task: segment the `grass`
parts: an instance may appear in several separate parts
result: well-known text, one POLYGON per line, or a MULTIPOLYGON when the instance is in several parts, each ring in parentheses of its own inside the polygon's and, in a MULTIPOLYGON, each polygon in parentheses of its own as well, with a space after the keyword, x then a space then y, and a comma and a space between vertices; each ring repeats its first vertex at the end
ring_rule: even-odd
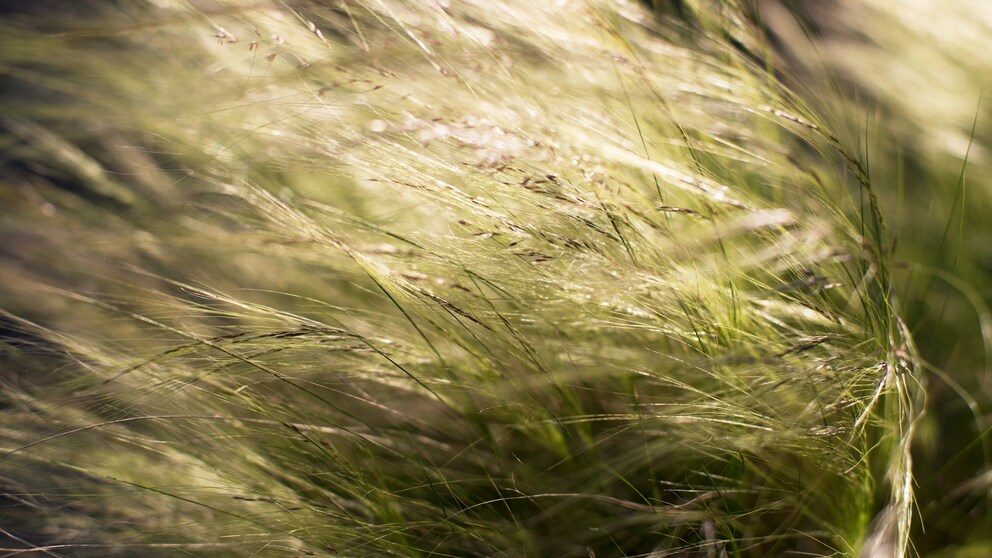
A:
MULTIPOLYGON (((859 67, 825 67, 824 58, 846 44, 825 27, 811 55, 789 33, 791 21, 728 1, 645 5, 590 0, 566 7, 536 3, 430 3, 364 0, 338 3, 126 2, 18 10, 0 23, 4 155, 0 306, 4 370, 0 375, 0 481, 6 501, 0 514, 4 555, 162 556, 902 556, 943 547, 981 507, 982 463, 969 454, 981 434, 963 432, 957 459, 934 446, 933 428, 983 423, 986 398, 969 383, 979 359, 965 305, 941 289, 983 277, 969 262, 973 204, 988 195, 965 187, 970 165, 923 220, 899 203, 928 192, 924 178, 891 179, 900 149, 918 149, 929 177, 943 176, 954 156, 926 142, 903 143, 904 126, 929 124, 861 77, 881 115, 868 124, 847 80, 859 67), (973 398, 969 416, 922 414, 929 400, 950 399, 927 370, 973 398), (947 231, 957 250, 921 281, 936 230, 947 231), (950 503, 928 474, 947 466, 961 489, 950 503), (960 524, 921 531, 940 510, 961 511, 960 524), (947 326, 966 339, 957 349, 925 332, 947 326)), ((970 133, 980 159, 987 132, 980 125, 970 133)))

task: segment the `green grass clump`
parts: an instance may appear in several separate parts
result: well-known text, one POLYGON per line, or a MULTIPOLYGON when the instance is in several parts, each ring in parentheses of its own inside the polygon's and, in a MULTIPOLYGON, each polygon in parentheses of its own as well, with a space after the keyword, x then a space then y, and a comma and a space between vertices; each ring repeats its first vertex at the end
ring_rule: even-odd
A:
POLYGON ((804 95, 794 84, 754 13, 732 2, 674 2, 666 8, 619 2, 185 2, 161 0, 18 10, 0 23, 4 159, 0 299, 4 371, 0 376, 0 484, 7 499, 0 516, 5 553, 65 556, 648 556, 906 556, 914 505, 911 444, 921 402, 922 359, 899 312, 890 220, 867 158, 823 100, 804 95))

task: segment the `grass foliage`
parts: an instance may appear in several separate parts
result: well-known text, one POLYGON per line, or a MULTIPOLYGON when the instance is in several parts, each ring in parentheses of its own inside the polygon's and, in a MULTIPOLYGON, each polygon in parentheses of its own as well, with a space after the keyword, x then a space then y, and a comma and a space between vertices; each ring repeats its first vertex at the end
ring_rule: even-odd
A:
MULTIPOLYGON (((957 221, 929 217, 922 226, 898 205, 926 190, 872 167, 898 151, 880 120, 868 124, 839 75, 814 61, 846 43, 823 29, 825 50, 773 49, 798 29, 732 0, 643 4, 608 0, 473 2, 369 0, 330 2, 123 0, 16 8, 0 22, 3 171, 0 265, 0 486, 6 501, 0 513, 4 556, 685 556, 906 556, 914 513, 913 438, 923 405, 925 373, 945 364, 914 344, 929 321, 959 323, 968 307, 952 299, 936 314, 934 277, 895 260, 895 240, 925 247, 935 228, 962 244, 957 221)), ((914 109, 892 103, 862 75, 879 104, 912 123, 914 109)), ((918 143, 937 160, 919 166, 943 173, 942 147, 918 143)), ((964 174, 949 209, 964 222, 964 174)))

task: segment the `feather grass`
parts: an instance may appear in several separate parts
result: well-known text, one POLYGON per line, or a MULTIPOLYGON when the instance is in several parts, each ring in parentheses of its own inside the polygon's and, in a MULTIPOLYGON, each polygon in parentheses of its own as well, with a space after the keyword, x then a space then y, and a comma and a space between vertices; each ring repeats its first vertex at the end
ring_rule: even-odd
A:
POLYGON ((913 504, 911 442, 920 404, 920 357, 893 304, 890 245, 877 192, 862 157, 766 65, 763 33, 729 0, 672 19, 625 2, 420 3, 364 0, 334 4, 259 2, 161 2, 82 7, 75 20, 20 15, 3 23, 2 70, 12 89, 4 98, 6 211, 2 301, 5 333, 0 472, 4 488, 6 552, 74 556, 301 556, 636 556, 907 555, 913 504))

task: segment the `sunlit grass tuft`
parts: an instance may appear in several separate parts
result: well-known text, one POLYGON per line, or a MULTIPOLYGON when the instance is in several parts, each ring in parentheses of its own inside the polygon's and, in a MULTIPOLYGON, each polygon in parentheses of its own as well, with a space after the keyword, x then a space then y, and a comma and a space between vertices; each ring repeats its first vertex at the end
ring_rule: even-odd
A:
POLYGON ((781 81, 761 57, 766 40, 740 11, 700 11, 689 22, 628 3, 481 3, 349 2, 333 5, 222 2, 207 6, 167 1, 81 8, 73 19, 20 15, 3 24, 2 69, 12 88, 4 97, 5 201, 2 291, 4 342, 2 476, 7 551, 76 556, 166 555, 271 556, 639 556, 906 555, 913 504, 910 440, 919 402, 917 353, 892 303, 891 242, 864 157, 781 81))

